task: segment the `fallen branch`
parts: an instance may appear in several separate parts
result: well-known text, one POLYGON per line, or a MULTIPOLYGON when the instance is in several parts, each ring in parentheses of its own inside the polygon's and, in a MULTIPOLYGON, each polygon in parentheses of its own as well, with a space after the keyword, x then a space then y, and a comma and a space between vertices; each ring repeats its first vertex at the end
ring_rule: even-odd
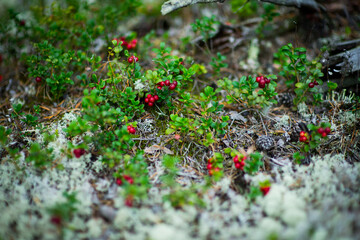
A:
POLYGON ((172 0, 165 2, 162 6, 161 12, 163 16, 171 12, 180 8, 186 7, 186 6, 195 4, 200 3, 211 3, 218 2, 222 3, 226 0, 172 0))

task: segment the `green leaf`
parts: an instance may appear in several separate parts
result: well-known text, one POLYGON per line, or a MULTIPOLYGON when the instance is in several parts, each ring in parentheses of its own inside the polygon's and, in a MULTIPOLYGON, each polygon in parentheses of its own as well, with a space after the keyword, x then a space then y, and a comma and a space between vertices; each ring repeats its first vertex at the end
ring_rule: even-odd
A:
POLYGON ((305 83, 299 82, 294 85, 298 88, 302 88, 306 85, 304 84, 305 83))

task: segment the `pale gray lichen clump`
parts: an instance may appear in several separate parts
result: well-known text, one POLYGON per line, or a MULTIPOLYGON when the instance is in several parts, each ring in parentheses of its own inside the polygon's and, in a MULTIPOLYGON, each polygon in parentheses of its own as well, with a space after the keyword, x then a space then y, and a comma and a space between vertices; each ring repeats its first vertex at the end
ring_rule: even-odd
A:
MULTIPOLYGON (((112 176, 98 179, 92 174, 102 172, 104 165, 99 161, 90 164, 90 154, 83 155, 80 159, 63 157, 64 170, 53 169, 45 171, 40 175, 34 168, 26 167, 25 157, 22 153, 17 167, 24 170, 19 171, 13 163, 4 159, 0 167, 0 238, 29 239, 40 237, 44 239, 55 239, 59 237, 57 227, 51 223, 48 208, 59 202, 64 202, 63 191, 77 192, 76 197, 79 201, 76 211, 68 227, 64 228, 63 234, 64 239, 174 239, 267 239, 271 238, 286 239, 354 239, 359 231, 360 196, 358 188, 360 181, 360 163, 349 164, 342 155, 313 157, 313 162, 308 166, 286 166, 273 169, 272 174, 260 173, 255 176, 246 175, 245 179, 255 186, 266 179, 273 182, 269 193, 264 197, 259 197, 251 204, 246 197, 236 192, 230 187, 231 179, 226 176, 204 196, 206 207, 202 209, 187 205, 182 209, 175 209, 167 202, 162 202, 162 197, 168 191, 152 187, 149 192, 149 198, 138 208, 130 208, 124 205, 124 200, 121 194, 122 189, 111 182, 112 176), (101 203, 96 200, 95 188, 89 182, 96 181, 96 190, 113 197, 114 203, 113 209, 114 218, 109 223, 100 217, 93 217, 93 206, 101 203)), ((58 137, 52 146, 60 154, 55 147, 64 148, 65 135, 62 129, 68 121, 75 119, 75 115, 64 116, 62 123, 51 126, 52 131, 58 131, 58 137)))

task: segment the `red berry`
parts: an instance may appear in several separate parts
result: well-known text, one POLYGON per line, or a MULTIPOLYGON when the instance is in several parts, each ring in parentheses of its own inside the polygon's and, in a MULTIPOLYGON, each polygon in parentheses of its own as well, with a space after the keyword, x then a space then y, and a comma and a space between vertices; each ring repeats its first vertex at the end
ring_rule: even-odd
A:
POLYGON ((208 171, 210 172, 208 172, 210 176, 212 176, 214 172, 212 168, 211 170, 208 171))
POLYGON ((134 129, 133 127, 129 130, 130 134, 135 134, 136 132, 135 128, 134 129))
POLYGON ((184 61, 182 61, 181 60, 180 65, 184 65, 184 61))
POLYGON ((149 98, 149 102, 154 103, 155 102, 155 98, 154 97, 150 97, 152 98, 149 98))
POLYGON ((167 80, 163 83, 167 86, 170 86, 170 82, 171 81, 167 80))
POLYGON ((326 137, 327 135, 326 131, 325 133, 324 131, 321 135, 323 136, 321 137, 326 137))
POLYGON ((262 186, 264 187, 260 187, 260 189, 264 196, 266 196, 268 193, 270 189, 270 186, 262 186))
POLYGON ((322 128, 320 128, 316 131, 320 134, 324 133, 324 129, 322 128))
POLYGON ((244 156, 242 159, 244 162, 247 158, 247 156, 244 156))
POLYGON ((172 85, 173 83, 176 87, 178 83, 177 81, 173 81, 172 85))
POLYGON ((313 83, 315 84, 313 85, 319 85, 319 84, 315 79, 313 83))
POLYGON ((162 87, 165 86, 165 82, 163 81, 158 84, 162 87))
POLYGON ((139 60, 139 58, 135 56, 133 56, 134 62, 138 62, 139 60))
POLYGON ((265 83, 260 82, 259 84, 259 88, 265 88, 265 83))
POLYGON ((316 85, 312 82, 310 82, 308 85, 309 88, 312 88, 316 85))
POLYGON ((149 94, 148 93, 147 98, 151 98, 152 96, 153 95, 149 94))
POLYGON ((306 135, 305 131, 301 131, 300 134, 301 137, 304 137, 306 135))
POLYGON ((122 184, 122 180, 118 178, 117 180, 116 178, 116 184, 119 186, 123 185, 122 184))
POLYGON ((133 197, 132 196, 128 196, 125 200, 125 205, 129 207, 132 207, 133 205, 133 197))
POLYGON ((151 103, 150 101, 148 104, 149 107, 152 107, 153 105, 152 101, 151 103))
POLYGON ((261 77, 256 77, 256 82, 258 82, 259 83, 261 79, 261 77))
POLYGON ((212 158, 209 158, 208 161, 208 163, 211 163, 212 162, 212 158))
POLYGON ((270 82, 272 80, 265 77, 264 79, 266 84, 269 84, 270 82))
POLYGON ((238 162, 235 163, 235 168, 240 169, 241 168, 241 164, 238 162))
POLYGON ((239 159, 237 155, 233 158, 233 162, 235 163, 239 162, 239 159))
POLYGON ((0 77, 0 83, 3 79, 3 76, 1 74, 0 77))
POLYGON ((129 64, 133 63, 134 60, 132 56, 131 55, 128 59, 128 63, 131 63, 129 64))
POLYGON ((157 89, 161 90, 163 88, 160 86, 158 86, 157 89))
POLYGON ((325 133, 329 134, 331 131, 332 130, 328 127, 327 127, 324 129, 325 133))
POLYGON ((26 23, 25 20, 20 20, 19 24, 21 25, 19 26, 25 26, 26 23))
POLYGON ((85 150, 83 149, 77 148, 79 149, 74 149, 73 152, 76 158, 80 158, 85 152, 85 150))
POLYGON ((154 97, 153 97, 155 100, 156 101, 160 100, 159 99, 158 95, 154 95, 154 97))
POLYGON ((130 125, 128 125, 127 128, 129 130, 133 127, 130 125))
POLYGON ((210 163, 207 164, 207 169, 210 170, 212 169, 212 164, 210 163))
POLYGON ((145 100, 145 103, 147 103, 149 102, 149 98, 145 98, 144 102, 145 100))
POLYGON ((307 140, 308 139, 304 136, 301 136, 299 139, 300 142, 306 142, 307 140))
POLYGON ((62 220, 60 216, 52 216, 50 220, 52 224, 53 223, 55 225, 61 225, 62 220))
POLYGON ((41 77, 36 77, 35 80, 37 82, 41 82, 42 78, 41 80, 41 77))
POLYGON ((214 170, 215 172, 219 172, 220 170, 219 166, 218 168, 217 166, 214 170))
POLYGON ((170 90, 174 90, 176 87, 177 86, 173 84, 172 83, 169 87, 170 90))

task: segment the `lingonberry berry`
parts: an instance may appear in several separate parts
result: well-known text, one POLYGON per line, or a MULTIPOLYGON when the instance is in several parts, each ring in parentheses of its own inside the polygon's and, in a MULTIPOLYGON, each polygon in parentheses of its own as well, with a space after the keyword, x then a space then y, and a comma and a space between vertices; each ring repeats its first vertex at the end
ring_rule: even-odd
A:
POLYGON ((3 79, 3 76, 1 74, 0 77, 0 83, 3 79))
POLYGON ((259 83, 261 79, 261 77, 259 76, 257 77, 256 78, 256 82, 258 82, 259 83))
POLYGON ((157 86, 157 89, 161 90, 163 88, 161 86, 157 86))
POLYGON ((160 81, 162 82, 158 83, 161 87, 165 86, 165 82, 164 81, 160 81))
POLYGON ((159 100, 159 96, 158 95, 154 95, 154 97, 152 97, 156 100, 154 101, 157 101, 159 100))
POLYGON ((270 189, 270 186, 261 186, 260 189, 264 196, 266 196, 268 193, 270 189))
POLYGON ((164 83, 166 86, 170 86, 170 81, 169 80, 165 80, 164 83))
POLYGON ((208 171, 209 175, 212 176, 214 172, 214 170, 212 169, 208 171))
POLYGON ((139 60, 139 58, 135 56, 133 56, 134 62, 138 62, 139 60))
POLYGON ((308 139, 304 136, 301 136, 299 139, 300 142, 306 142, 307 140, 308 139))
POLYGON ((320 128, 316 131, 320 134, 324 133, 324 129, 322 128, 320 128))
POLYGON ((210 163, 207 164, 207 169, 210 170, 212 169, 212 164, 210 163))
POLYGON ((85 152, 85 150, 80 148, 76 149, 75 148, 73 152, 76 158, 80 158, 85 152))
POLYGON ((329 134, 331 131, 332 130, 328 127, 327 127, 324 129, 325 133, 329 134))
POLYGON ((151 103, 150 101, 148 104, 149 107, 152 107, 153 105, 152 101, 151 103))
POLYGON ((60 216, 52 216, 50 220, 52 224, 57 225, 61 225, 62 220, 60 216))
POLYGON ((313 83, 315 84, 313 85, 319 85, 319 84, 315 79, 313 83))
POLYGON ((153 95, 149 94, 148 93, 147 98, 151 98, 152 96, 153 95))
POLYGON ((172 84, 170 84, 169 88, 170 90, 174 90, 176 87, 176 85, 172 84))
POLYGON ((150 97, 152 98, 149 98, 149 102, 154 103, 155 102, 155 98, 154 97, 150 97))
POLYGON ((241 162, 236 162, 235 164, 235 168, 240 169, 242 167, 240 163, 241 162))
POLYGON ((123 185, 122 184, 122 180, 119 178, 116 179, 116 184, 119 186, 123 185))
POLYGON ((149 103, 149 98, 145 98, 144 102, 145 100, 145 103, 149 103))
POLYGON ((128 59, 128 63, 131 63, 129 64, 133 63, 134 59, 131 55, 128 59))
POLYGON ((133 197, 132 196, 128 196, 125 200, 125 205, 129 207, 132 207, 133 205, 133 197))
POLYGON ((235 163, 239 162, 239 159, 237 155, 233 158, 233 162, 235 163))
POLYGON ((326 137, 327 135, 326 131, 325 133, 324 131, 321 135, 323 136, 321 137, 326 137))
POLYGON ((308 85, 309 88, 314 88, 315 84, 312 82, 311 81, 308 85))
POLYGON ((178 83, 177 81, 173 81, 172 85, 173 83, 175 86, 176 87, 178 83))
POLYGON ((270 82, 272 80, 265 77, 264 79, 266 84, 269 84, 270 82))
POLYGON ((35 81, 39 83, 39 81, 40 83, 42 79, 41 78, 41 77, 37 77, 36 76, 35 81))

